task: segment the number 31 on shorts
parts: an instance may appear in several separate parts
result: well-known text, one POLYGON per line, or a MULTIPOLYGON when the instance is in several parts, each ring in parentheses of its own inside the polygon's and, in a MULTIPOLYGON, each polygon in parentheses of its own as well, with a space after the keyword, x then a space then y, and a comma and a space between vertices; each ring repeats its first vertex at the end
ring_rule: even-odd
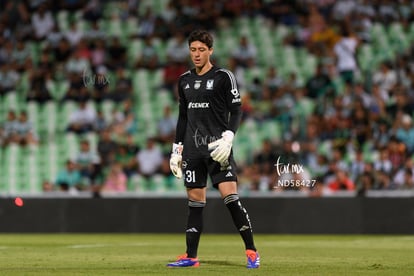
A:
POLYGON ((193 170, 187 170, 185 171, 186 177, 186 182, 189 183, 194 183, 196 182, 195 177, 195 171, 193 170))

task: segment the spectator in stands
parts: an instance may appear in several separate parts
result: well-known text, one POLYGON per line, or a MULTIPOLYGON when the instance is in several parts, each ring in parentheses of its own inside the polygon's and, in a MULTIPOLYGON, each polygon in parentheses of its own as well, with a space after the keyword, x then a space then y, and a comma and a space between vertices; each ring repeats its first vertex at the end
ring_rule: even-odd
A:
POLYGON ((376 70, 373 74, 372 79, 373 83, 378 85, 390 95, 393 89, 397 83, 397 75, 390 62, 382 62, 378 70, 376 70))
POLYGON ((9 144, 14 142, 17 131, 16 124, 17 126, 17 121, 18 121, 16 112, 13 110, 9 110, 7 114, 6 120, 3 124, 3 133, 4 145, 6 146, 9 144))
POLYGON ((387 119, 388 118, 382 117, 377 121, 377 125, 373 130, 372 136, 374 141, 374 146, 376 149, 380 149, 386 147, 391 137, 392 133, 390 129, 390 125, 387 119))
POLYGON ((308 16, 298 14, 298 23, 292 31, 292 32, 286 35, 283 40, 284 43, 296 47, 304 47, 309 39, 310 35, 310 31, 308 23, 308 16))
POLYGON ((152 36, 154 31, 155 23, 156 16, 155 16, 151 7, 152 6, 147 6, 144 12, 144 14, 140 19, 139 17, 139 22, 138 26, 139 26, 137 35, 142 38, 149 37, 147 36, 152 36))
POLYGON ((315 13, 315 22, 308 24, 314 24, 310 26, 310 34, 309 39, 307 42, 307 47, 311 53, 319 57, 328 56, 331 52, 339 38, 333 27, 326 22, 326 20, 321 17, 320 18, 320 14, 315 13))
POLYGON ((56 62, 61 63, 66 63, 69 58, 71 55, 73 50, 69 42, 66 38, 63 37, 59 42, 57 48, 54 49, 54 55, 56 62))
POLYGON ((174 2, 170 0, 168 1, 167 2, 166 7, 161 11, 159 16, 165 23, 166 24, 172 24, 175 18, 176 18, 177 8, 174 2))
POLYGON ((107 34, 100 28, 99 21, 95 21, 91 22, 91 26, 90 29, 85 31, 84 36, 87 40, 92 42, 97 41, 103 41, 107 38, 107 34))
POLYGON ((363 151, 361 149, 357 149, 354 157, 352 161, 351 159, 350 166, 350 177, 354 182, 365 172, 366 164, 364 157, 363 151))
POLYGON ((323 95, 332 84, 331 78, 329 76, 324 70, 325 69, 323 64, 319 63, 316 68, 314 73, 307 81, 305 86, 307 90, 307 96, 313 99, 317 99, 318 97, 323 95))
POLYGON ((332 11, 332 15, 335 20, 343 20, 349 16, 354 10, 356 8, 357 2, 358 1, 352 0, 344 0, 340 1, 336 1, 336 2, 333 6, 332 11))
POLYGON ((30 58, 30 50, 29 48, 24 41, 20 40, 18 40, 15 45, 15 47, 13 50, 11 58, 12 60, 14 69, 19 72, 23 71, 26 60, 30 58))
POLYGON ((162 88, 164 88, 168 90, 174 97, 174 98, 178 98, 177 81, 180 75, 184 73, 188 69, 186 65, 181 63, 173 62, 169 62, 164 66, 163 71, 163 79, 162 88))
POLYGON ((71 21, 70 24, 69 29, 66 31, 64 33, 65 38, 67 39, 72 47, 76 47, 78 44, 82 39, 84 35, 83 31, 79 30, 77 26, 77 22, 75 21, 71 21))
POLYGON ((135 157, 137 153, 138 153, 140 149, 135 140, 134 135, 130 134, 128 134, 124 136, 124 139, 121 143, 121 145, 125 148, 127 153, 131 156, 135 157))
POLYGON ((126 75, 126 71, 124 68, 120 67, 116 70, 115 84, 113 90, 109 93, 108 98, 108 99, 113 101, 117 103, 120 103, 132 98, 133 95, 132 82, 131 78, 126 75))
POLYGON ((101 39, 95 39, 97 40, 93 40, 93 46, 91 50, 91 59, 90 59, 92 70, 94 71, 101 66, 102 66, 107 62, 106 57, 107 55, 104 41, 101 39))
POLYGON ((394 1, 386 0, 381 0, 380 2, 379 0, 378 13, 378 17, 379 21, 384 22, 387 26, 390 22, 394 21, 397 21, 400 17, 398 11, 395 7, 395 5, 394 1))
POLYGON ((115 110, 113 114, 114 116, 113 121, 112 121, 110 126, 112 130, 112 131, 116 136, 117 137, 123 137, 128 134, 132 134, 136 133, 138 126, 136 116, 134 112, 128 112, 124 114, 124 113, 115 110))
MULTIPOLYGON (((193 15, 194 28, 202 28, 210 31, 214 30, 217 26, 217 22, 219 21, 220 13, 220 3, 212 1, 202 1, 199 5, 197 12, 193 15), (208 12, 202 12, 204 11, 210 11, 208 12)), ((249 11, 253 12, 253 9, 249 11)))
POLYGON ((340 39, 335 43, 334 47, 334 51, 336 59, 336 66, 339 73, 344 82, 354 82, 355 75, 358 69, 357 60, 357 49, 359 44, 359 40, 354 35, 351 31, 349 24, 343 23, 341 27, 340 39))
POLYGON ((46 102, 51 100, 52 98, 46 86, 47 79, 51 77, 49 72, 46 73, 39 69, 34 69, 30 72, 29 79, 30 83, 29 90, 26 95, 26 100, 29 101, 33 101, 37 102, 41 104, 46 103, 46 102))
POLYGON ((100 157, 91 146, 89 140, 83 139, 80 143, 80 149, 73 159, 75 161, 77 168, 78 168, 83 179, 84 184, 90 187, 84 187, 87 188, 93 189, 101 183, 102 162, 100 157))
POLYGON ((188 44, 185 38, 185 34, 179 31, 177 32, 176 32, 172 38, 168 40, 166 48, 167 61, 169 62, 181 64, 187 64, 188 62, 188 44))
POLYGON ((93 125, 93 130, 98 133, 101 133, 106 130, 109 129, 109 124, 106 119, 104 114, 101 108, 98 108, 97 110, 96 119, 93 125))
POLYGON ((332 181, 328 183, 328 189, 335 192, 336 191, 354 191, 355 189, 355 184, 352 180, 348 175, 346 171, 339 169, 337 169, 335 173, 335 179, 332 181))
POLYGON ((128 181, 126 174, 123 172, 122 167, 119 163, 114 163, 109 167, 109 171, 106 176, 102 187, 102 191, 113 192, 125 192, 127 189, 127 179, 128 181))
POLYGON ((87 83, 89 83, 85 86, 92 86, 93 89, 92 94, 92 98, 95 102, 99 103, 107 99, 110 99, 110 85, 112 80, 110 79, 109 75, 109 71, 107 67, 103 66, 99 66, 96 70, 96 74, 93 74, 83 79, 88 79, 87 83))
POLYGON ((184 12, 184 7, 180 7, 179 5, 176 9, 176 13, 174 19, 171 23, 171 31, 172 33, 181 32, 185 34, 189 34, 194 27, 192 17, 193 16, 189 14, 184 12))
POLYGON ((154 138, 148 138, 147 140, 146 147, 142 149, 137 153, 136 158, 138 165, 138 173, 145 177, 150 177, 159 172, 163 161, 163 157, 162 153, 160 149, 156 144, 154 138))
POLYGON ((272 190, 274 183, 276 180, 275 169, 275 165, 278 159, 270 139, 264 139, 262 142, 262 146, 259 152, 256 153, 253 158, 249 173, 251 173, 250 178, 253 179, 253 183, 252 190, 260 190, 264 191, 268 190, 272 190))
POLYGON ((389 158, 390 162, 391 160, 393 172, 399 169, 404 163, 407 155, 406 153, 406 149, 405 145, 394 136, 392 136, 389 141, 388 145, 387 146, 389 158))
POLYGON ((97 0, 89 0, 86 5, 82 8, 83 18, 91 22, 97 22, 102 17, 102 13, 103 7, 101 1, 97 0))
POLYGON ((150 70, 154 70, 158 68, 160 64, 159 63, 159 58, 156 47, 153 43, 153 38, 152 36, 148 36, 144 39, 144 43, 143 48, 139 57, 135 65, 135 68, 144 68, 150 70))
POLYGON ((86 76, 90 71, 90 67, 89 60, 86 58, 82 57, 82 53, 80 52, 72 52, 72 53, 69 59, 66 63, 66 71, 70 74, 74 74, 86 76))
POLYGON ((160 16, 157 16, 155 20, 154 27, 153 35, 151 35, 155 38, 158 38, 162 40, 163 41, 167 41, 171 36, 171 29, 169 23, 165 23, 167 22, 160 16))
POLYGON ((85 81, 84 76, 80 74, 73 73, 68 75, 68 79, 69 83, 68 85, 68 89, 61 100, 64 101, 74 101, 79 103, 80 102, 86 102, 91 97, 88 90, 86 94, 79 92, 84 88, 89 88, 89 82, 88 84, 87 82, 85 86, 85 81))
POLYGON ((414 106, 413 102, 410 98, 406 90, 399 86, 396 86, 392 91, 393 95, 390 100, 387 104, 386 108, 387 114, 390 118, 395 119, 397 116, 397 114, 411 114, 414 106))
POLYGON ((103 166, 107 166, 115 161, 115 156, 119 145, 114 140, 111 136, 111 133, 109 129, 106 129, 101 132, 97 146, 97 150, 99 155, 101 158, 101 162, 103 166))
POLYGON ((124 172, 127 176, 129 179, 132 175, 137 173, 138 164, 136 158, 136 156, 139 150, 139 147, 135 150, 131 150, 131 148, 126 144, 122 144, 118 146, 115 156, 115 162, 119 163, 121 165, 124 172))
POLYGON ((47 50, 43 50, 40 54, 39 60, 38 63, 38 68, 44 73, 48 76, 48 75, 52 77, 53 72, 55 65, 55 64, 51 56, 47 50))
POLYGON ((30 19, 30 13, 27 7, 27 3, 23 1, 9 1, 5 2, 2 2, 2 9, 0 13, 0 17, 1 17, 3 22, 12 29, 14 29, 18 27, 19 23, 20 22, 24 20, 30 19))
POLYGON ((59 187, 57 188, 62 191, 77 190, 81 190, 82 188, 82 181, 81 174, 76 165, 73 161, 69 159, 65 163, 65 167, 63 168, 59 171, 55 181, 55 185, 59 187))
POLYGON ((77 134, 82 134, 93 130, 93 126, 95 122, 96 118, 96 113, 95 109, 90 106, 88 106, 86 102, 79 102, 77 108, 70 114, 69 115, 69 123, 67 129, 69 131, 74 132, 77 134))
POLYGON ((404 114, 401 119, 400 127, 396 130, 396 138, 397 138, 404 143, 407 148, 407 153, 411 155, 414 151, 414 129, 412 121, 412 117, 408 114, 404 114))
POLYGON ((48 4, 44 3, 40 5, 39 4, 38 10, 33 13, 31 18, 34 31, 34 38, 40 41, 46 38, 49 32, 50 33, 51 32, 55 24, 51 11, 47 9, 47 5, 48 4))
POLYGON ((14 142, 20 145, 25 146, 37 145, 39 143, 39 139, 36 133, 32 123, 29 119, 27 114, 25 111, 21 111, 18 118, 17 122, 15 124, 15 129, 14 142))
POLYGON ((115 70, 115 69, 120 67, 124 67, 127 62, 127 58, 126 54, 127 52, 126 47, 123 46, 121 42, 119 37, 115 36, 111 38, 111 41, 108 48, 107 46, 108 59, 109 57, 107 67, 111 70, 115 70))
POLYGON ((264 81, 263 88, 269 93, 271 98, 277 93, 279 88, 283 85, 283 81, 282 77, 279 76, 278 71, 275 66, 272 66, 267 69, 266 76, 264 81))
POLYGON ((161 143, 167 143, 169 144, 173 142, 175 136, 176 124, 177 123, 175 117, 173 116, 172 115, 170 106, 165 106, 163 110, 163 116, 158 122, 158 133, 157 140, 161 143))
POLYGON ((352 136, 358 144, 360 146, 362 146, 368 139, 371 133, 370 132, 370 123, 368 115, 368 110, 365 109, 361 102, 356 102, 354 108, 350 117, 350 122, 352 122, 352 136))
POLYGON ((414 169, 413 162, 412 158, 408 158, 403 166, 397 170, 392 180, 392 184, 393 188, 398 189, 410 189, 414 188, 414 169))
POLYGON ((60 41, 64 38, 63 34, 60 29, 58 24, 55 24, 52 30, 48 33, 46 38, 47 46, 50 50, 54 51, 58 46, 60 41))
POLYGON ((0 97, 4 96, 6 94, 16 89, 17 84, 20 78, 20 76, 17 71, 13 69, 12 65, 8 63, 3 63, 5 64, 0 64, 0 97))
POLYGON ((389 158, 388 149, 385 147, 379 149, 379 157, 376 161, 375 159, 373 166, 375 171, 381 171, 389 175, 391 175, 393 171, 393 167, 391 162, 389 158))
POLYGON ((238 67, 247 68, 251 68, 256 64, 257 52, 256 48, 253 43, 251 43, 246 35, 242 35, 240 38, 238 46, 232 50, 230 62, 235 64, 237 68, 238 67))

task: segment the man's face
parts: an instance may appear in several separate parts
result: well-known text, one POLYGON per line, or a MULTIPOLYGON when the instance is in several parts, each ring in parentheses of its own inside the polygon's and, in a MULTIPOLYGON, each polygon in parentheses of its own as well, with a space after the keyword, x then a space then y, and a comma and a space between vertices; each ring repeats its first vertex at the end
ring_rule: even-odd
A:
POLYGON ((207 45, 199 41, 195 41, 191 43, 189 47, 190 51, 190 55, 191 59, 195 66, 196 67, 201 68, 205 66, 209 61, 210 57, 213 52, 212 48, 209 49, 207 45))

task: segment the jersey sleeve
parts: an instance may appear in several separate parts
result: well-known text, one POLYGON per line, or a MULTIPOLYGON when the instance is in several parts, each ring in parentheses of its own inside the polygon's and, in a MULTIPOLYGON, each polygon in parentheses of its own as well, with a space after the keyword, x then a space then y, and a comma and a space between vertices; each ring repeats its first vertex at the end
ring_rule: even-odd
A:
POLYGON ((186 101, 181 83, 181 78, 178 83, 178 87, 179 105, 179 113, 176 128, 176 132, 175 143, 183 143, 185 135, 187 123, 187 106, 186 101))
POLYGON ((242 115, 241 106, 241 99, 240 94, 238 90, 236 79, 233 73, 230 71, 222 69, 225 74, 223 81, 223 85, 225 97, 226 105, 229 111, 228 129, 235 133, 239 127, 242 115))

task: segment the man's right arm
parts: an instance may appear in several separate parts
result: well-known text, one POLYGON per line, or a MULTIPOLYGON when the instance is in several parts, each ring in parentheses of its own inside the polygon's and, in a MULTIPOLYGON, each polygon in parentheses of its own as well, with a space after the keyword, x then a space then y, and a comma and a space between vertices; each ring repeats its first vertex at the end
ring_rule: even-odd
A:
POLYGON ((177 123, 176 128, 176 132, 175 143, 177 144, 181 142, 182 143, 184 142, 185 132, 186 132, 187 120, 187 107, 186 102, 182 88, 179 81, 178 85, 179 103, 179 114, 177 123))

